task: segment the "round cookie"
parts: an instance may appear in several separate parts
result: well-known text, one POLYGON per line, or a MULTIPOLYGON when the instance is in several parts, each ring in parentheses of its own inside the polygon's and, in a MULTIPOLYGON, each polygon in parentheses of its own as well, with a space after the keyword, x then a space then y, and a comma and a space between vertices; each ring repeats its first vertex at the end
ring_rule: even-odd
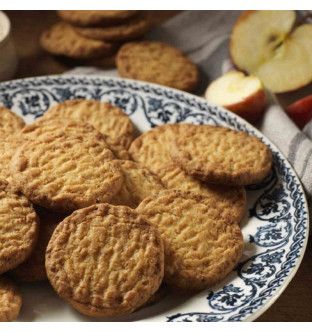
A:
POLYGON ((205 125, 180 124, 170 128, 172 140, 170 150, 171 156, 174 162, 182 168, 189 174, 208 182, 232 185, 247 185, 259 182, 270 172, 272 164, 272 155, 268 147, 257 138, 246 133, 232 130, 228 128, 205 125))
POLYGON ((26 282, 33 282, 45 280, 47 278, 45 266, 45 254, 48 243, 58 223, 62 221, 66 216, 44 209, 45 208, 36 207, 36 211, 40 221, 39 231, 37 243, 28 259, 11 271, 9 272, 13 277, 19 281, 26 282))
POLYGON ((55 24, 48 29, 43 32, 40 39, 41 46, 48 52, 55 55, 68 57, 78 59, 86 59, 104 56, 109 55, 113 50, 114 46, 110 43, 102 41, 88 39, 76 33, 73 27, 65 23, 61 22, 55 24))
POLYGON ((140 204, 136 210, 160 231, 165 247, 165 270, 164 281, 168 284, 188 290, 200 290, 212 286, 220 281, 234 269, 242 254, 243 250, 243 238, 239 226, 235 223, 225 219, 219 218, 215 218, 214 211, 215 207, 208 205, 205 196, 172 190, 167 190, 147 198, 140 204))
POLYGON ((0 180, 0 274, 16 267, 28 258, 36 244, 38 232, 38 218, 30 202, 23 195, 11 192, 8 187, 8 183, 4 180, 0 180))
POLYGON ((65 213, 100 202, 107 202, 120 190, 123 180, 122 172, 108 161, 114 160, 114 155, 108 148, 103 136, 95 130, 75 133, 65 127, 58 127, 52 134, 47 131, 46 135, 42 134, 38 140, 29 140, 20 147, 12 158, 11 169, 14 184, 34 203, 45 208, 65 213))
POLYGON ((118 71, 120 76, 128 78, 141 80, 156 83, 174 88, 187 91, 194 91, 199 81, 199 73, 197 67, 179 50, 169 45, 160 42, 148 41, 144 41, 140 42, 133 42, 124 44, 118 51, 116 61, 118 71))
POLYGON ((58 13, 59 17, 65 21, 71 24, 79 26, 87 26, 106 25, 110 25, 122 22, 136 15, 138 11, 132 10, 133 11, 127 10, 59 10, 58 13))
POLYGON ((216 185, 202 182, 195 178, 187 174, 182 169, 171 163, 170 165, 164 166, 159 174, 162 182, 169 189, 174 189, 182 191, 187 191, 206 196, 206 201, 209 206, 216 207, 215 211, 216 217, 228 219, 237 223, 240 223, 246 212, 246 189, 242 186, 232 186, 216 185))
POLYGON ((156 174, 161 176, 161 174, 163 167, 169 164, 173 164, 168 150, 167 149, 170 143, 167 133, 170 132, 169 128, 175 125, 168 124, 166 125, 159 126, 142 134, 133 141, 128 151, 130 155, 133 160, 140 163, 146 167, 151 171, 156 174))
POLYGON ((19 116, 12 112, 8 109, 2 106, 0 106, 0 138, 3 139, 7 137, 9 135, 14 134, 22 129, 25 124, 22 118, 19 117, 19 116))
POLYGON ((119 108, 108 103, 92 100, 76 99, 78 100, 69 100, 51 107, 44 115, 41 119, 57 119, 60 121, 64 121, 64 119, 75 121, 81 121, 92 125, 96 129, 104 135, 106 135, 108 144, 112 145, 118 145, 122 146, 127 150, 134 138, 135 132, 135 128, 129 117, 119 108))
POLYGON ((21 295, 14 284, 6 278, 0 275, 0 322, 10 322, 16 320, 20 311, 22 303, 22 299, 21 295))
POLYGON ((159 179, 147 169, 143 167, 139 164, 135 162, 127 160, 118 160, 111 162, 121 169, 124 178, 124 182, 122 188, 112 200, 110 204, 117 205, 123 205, 128 206, 134 208, 138 206, 143 199, 154 193, 156 193, 164 189, 164 187, 159 179))
POLYGON ((132 312, 138 308, 144 303, 156 292, 160 285, 163 277, 164 252, 162 241, 156 229, 148 223, 133 210, 123 206, 114 206, 107 204, 98 204, 76 211, 62 221, 57 227, 49 243, 46 254, 46 266, 48 278, 59 296, 68 302, 76 309, 82 313, 94 317, 106 317, 120 315, 132 312))
POLYGON ((146 17, 136 17, 122 24, 113 26, 101 27, 76 28, 75 31, 86 38, 108 41, 126 41, 141 37, 146 33, 147 33, 150 27, 150 23, 146 17))

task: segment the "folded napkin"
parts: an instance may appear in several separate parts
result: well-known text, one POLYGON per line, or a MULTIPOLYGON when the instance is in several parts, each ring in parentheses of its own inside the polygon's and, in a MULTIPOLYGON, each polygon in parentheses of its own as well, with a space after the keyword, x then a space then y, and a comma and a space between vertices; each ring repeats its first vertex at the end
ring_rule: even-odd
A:
MULTIPOLYGON (((231 68, 228 51, 229 36, 233 25, 240 13, 239 11, 186 11, 172 18, 153 30, 148 37, 148 39, 164 41, 179 48, 191 59, 198 64, 202 74, 202 78, 198 93, 202 94, 210 81, 218 77, 231 68)), ((300 178, 307 193, 308 201, 312 202, 312 121, 306 125, 303 131, 300 131, 285 113, 275 97, 271 95, 270 101, 262 122, 258 128, 275 144, 276 144, 292 165, 300 178)), ((118 76, 116 70, 105 71, 90 67, 81 67, 73 69, 70 73, 81 74, 103 74, 109 76, 118 76)))

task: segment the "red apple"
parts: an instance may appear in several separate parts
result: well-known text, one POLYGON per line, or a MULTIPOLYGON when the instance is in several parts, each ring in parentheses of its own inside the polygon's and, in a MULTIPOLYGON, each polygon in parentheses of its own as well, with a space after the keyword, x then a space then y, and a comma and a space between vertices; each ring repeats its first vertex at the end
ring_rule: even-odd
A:
POLYGON ((293 103, 287 107, 287 113, 300 129, 302 129, 312 118, 312 93, 311 95, 304 97, 293 103))
POLYGON ((207 88, 205 95, 206 99, 214 104, 222 106, 246 119, 248 121, 254 123, 258 121, 263 114, 266 104, 265 92, 260 80, 254 76, 247 76, 243 73, 238 71, 230 71, 214 81, 207 88))

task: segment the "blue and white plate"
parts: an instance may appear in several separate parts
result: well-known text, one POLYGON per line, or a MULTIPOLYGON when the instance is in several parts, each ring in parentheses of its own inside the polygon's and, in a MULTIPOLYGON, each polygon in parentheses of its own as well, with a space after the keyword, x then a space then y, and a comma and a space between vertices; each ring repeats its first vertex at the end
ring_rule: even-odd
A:
MULTIPOLYGON (((221 108, 211 105, 201 98, 179 91, 155 85, 128 80, 86 76, 52 76, 13 81, 0 84, 0 102, 24 118, 27 123, 31 123, 34 119, 41 116, 51 105, 68 99, 79 98, 89 98, 107 101, 120 106, 142 132, 165 123, 187 122, 198 124, 211 124, 223 126, 247 132, 260 138, 273 151, 274 165, 272 172, 262 183, 248 187, 248 212, 242 224, 245 243, 244 254, 239 265, 223 282, 212 288, 193 295, 168 295, 160 302, 123 318, 126 321, 142 320, 149 321, 231 321, 254 320, 272 305, 292 279, 300 264, 306 247, 308 234, 308 209, 303 189, 293 169, 275 146, 259 132, 245 121, 221 108)), ((32 285, 22 285, 24 303, 20 318, 23 321, 82 321, 89 320, 72 309, 59 298, 46 282, 32 285)))

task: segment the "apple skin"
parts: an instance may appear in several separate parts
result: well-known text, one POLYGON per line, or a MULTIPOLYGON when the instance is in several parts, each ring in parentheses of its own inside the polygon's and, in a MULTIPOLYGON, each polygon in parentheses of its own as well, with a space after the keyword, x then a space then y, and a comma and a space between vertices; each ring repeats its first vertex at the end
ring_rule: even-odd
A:
POLYGON ((294 121, 297 126, 301 129, 312 119, 312 94, 310 95, 305 97, 298 100, 287 107, 286 111, 290 118, 294 121))
POLYGON ((248 121, 252 123, 257 123, 262 117, 264 113, 266 106, 266 97, 265 93, 263 89, 260 89, 240 102, 230 105, 223 105, 223 107, 235 113, 248 121))

